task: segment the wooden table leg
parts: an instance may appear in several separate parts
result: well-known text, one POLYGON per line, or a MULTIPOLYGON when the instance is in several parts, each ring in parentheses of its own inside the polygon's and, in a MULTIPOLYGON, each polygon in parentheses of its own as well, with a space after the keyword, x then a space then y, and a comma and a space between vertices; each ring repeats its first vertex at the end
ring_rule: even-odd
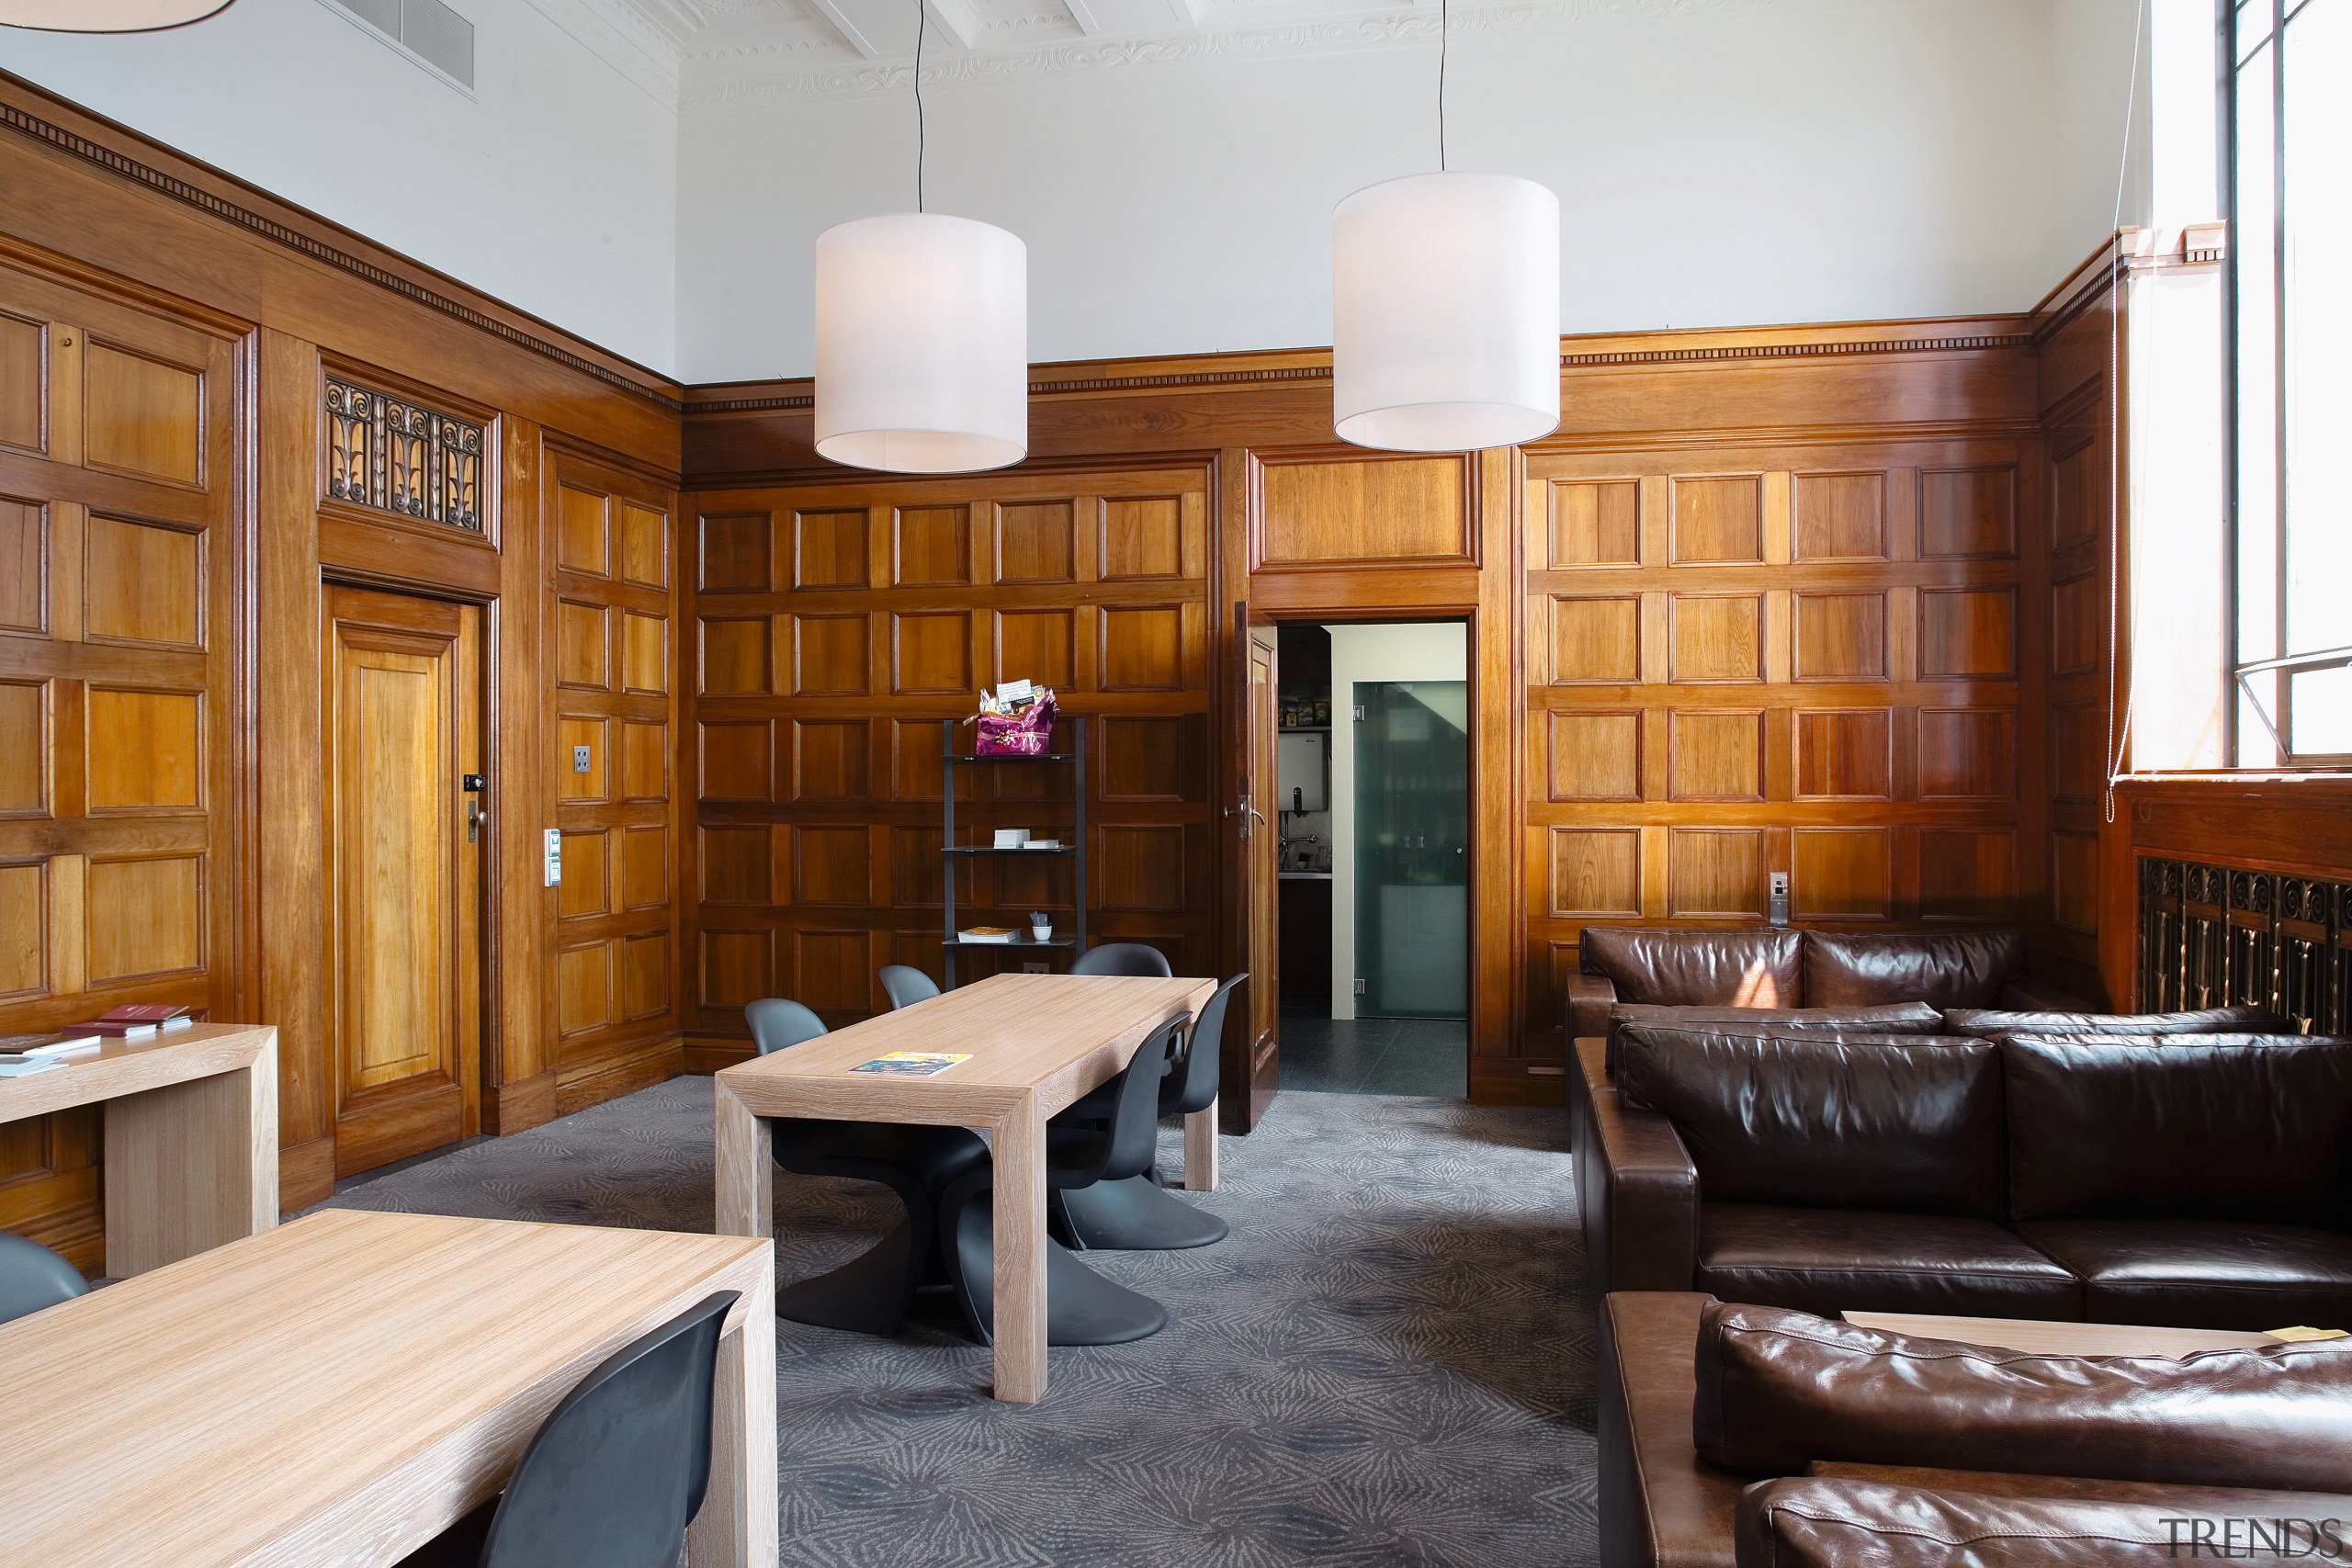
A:
POLYGON ((1216 1100, 1213 1098, 1203 1111, 1188 1114, 1184 1121, 1184 1186, 1187 1190, 1208 1191, 1216 1190, 1218 1179, 1218 1112, 1216 1100))
POLYGON ((709 1483, 703 1506, 690 1525, 688 1559, 695 1568, 776 1568, 780 1554, 778 1502, 773 1254, 763 1259, 755 1282, 734 1312, 739 1322, 719 1342, 715 1382, 713 1448, 709 1483))
POLYGON ((716 1234, 767 1237, 773 1235, 774 1173, 770 1122, 750 1112, 722 1077, 715 1080, 716 1234))
POLYGON ((1044 1122, 1034 1095, 1023 1095, 1021 1104, 994 1126, 992 1213, 994 1268, 993 1305, 993 1355, 994 1397, 1002 1402, 1031 1404, 1043 1397, 1046 1382, 1046 1213, 1044 1160, 1044 1122))
POLYGON ((278 1220, 277 1074, 274 1043, 244 1067, 110 1100, 105 1109, 106 1270, 113 1278, 128 1278, 273 1227, 278 1220))

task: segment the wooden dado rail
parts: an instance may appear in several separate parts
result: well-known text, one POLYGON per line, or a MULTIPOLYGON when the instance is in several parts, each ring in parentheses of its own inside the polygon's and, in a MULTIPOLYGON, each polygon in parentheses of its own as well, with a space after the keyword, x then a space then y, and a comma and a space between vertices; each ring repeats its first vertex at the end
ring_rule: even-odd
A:
POLYGON ((2139 863, 2139 942, 2135 989, 2142 1010, 2166 1011, 2246 1003, 2264 1005, 2291 1018, 2305 1033, 2352 1033, 2352 883, 2195 861, 2143 855, 2139 863))

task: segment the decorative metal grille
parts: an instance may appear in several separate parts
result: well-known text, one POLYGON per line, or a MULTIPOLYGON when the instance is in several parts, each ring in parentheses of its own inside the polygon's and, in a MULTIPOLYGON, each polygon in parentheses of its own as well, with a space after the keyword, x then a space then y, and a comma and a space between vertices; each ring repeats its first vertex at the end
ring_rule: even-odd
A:
POLYGON ((434 521, 479 533, 482 530, 481 493, 484 427, 354 383, 329 378, 325 387, 329 497, 413 518, 434 521))
POLYGON ((2243 1003, 2259 1004, 2291 1018, 2305 1033, 2352 1034, 2352 886, 2283 874, 2145 856, 2139 861, 2139 1006, 2145 1011, 2174 1011, 2243 1003))

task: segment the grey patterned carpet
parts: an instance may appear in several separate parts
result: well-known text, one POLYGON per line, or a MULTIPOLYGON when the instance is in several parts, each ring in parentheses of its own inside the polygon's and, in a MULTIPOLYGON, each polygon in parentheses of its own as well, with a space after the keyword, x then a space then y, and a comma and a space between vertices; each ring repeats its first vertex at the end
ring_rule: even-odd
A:
MULTIPOLYGON (((893 1341, 778 1323, 784 1562, 815 1568, 1279 1568, 1307 1563, 1357 1568, 1578 1568, 1594 1561, 1594 1313, 1585 1291, 1560 1111, 1475 1108, 1460 1101, 1290 1091, 1249 1138, 1224 1138, 1221 1190, 1195 1198, 1232 1224, 1225 1243, 1183 1253, 1090 1255, 1090 1264, 1168 1306, 1170 1327, 1136 1345, 1053 1350, 1047 1399, 1025 1410, 989 1399, 986 1352, 939 1327, 915 1327, 893 1341)), ((516 1136, 481 1143, 352 1189, 330 1206, 688 1230, 712 1224, 711 1094, 707 1078, 683 1077, 516 1136)), ((894 1221, 894 1201, 878 1186, 777 1173, 779 1278, 798 1279, 854 1256, 894 1221)), ((1173 1128, 1162 1132, 1168 1168, 1182 1163, 1173 1128)))

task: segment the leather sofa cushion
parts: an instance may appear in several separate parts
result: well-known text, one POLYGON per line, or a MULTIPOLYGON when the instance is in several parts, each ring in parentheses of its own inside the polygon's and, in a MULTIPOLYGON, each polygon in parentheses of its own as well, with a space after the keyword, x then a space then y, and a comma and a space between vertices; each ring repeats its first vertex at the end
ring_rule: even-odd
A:
POLYGON ((2015 1011, 1992 1009, 1952 1009, 1944 1012, 1942 1032, 1989 1038, 2000 1034, 2064 1034, 2087 1036, 2202 1035, 2271 1032, 2286 1030, 2288 1020, 2259 1006, 2235 1006, 2195 1011, 2157 1014, 2118 1014, 2015 1011))
POLYGON ((1866 1008, 1757 1008, 1679 1006, 1620 1002, 1611 1009, 1607 1035, 1609 1066, 1613 1075, 1620 1033, 1626 1023, 1645 1022, 1683 1026, 1720 1025, 1740 1032, 1799 1037, 1853 1032, 1881 1034, 1933 1035, 1942 1032, 1942 1012, 1923 1003, 1905 1003, 1866 1008))
POLYGON ((2091 1219, 2036 1221, 2017 1227, 2024 1238, 2083 1280, 2086 1318, 2097 1321, 2257 1331, 2298 1325, 2352 1329, 2352 1235, 2318 1228, 2229 1221, 2091 1219))
POLYGON ((2352 1042, 2324 1041, 2248 1049, 2220 1036, 2174 1040, 2159 1048, 2142 1043, 2074 1044, 2027 1036, 1999 1041, 2007 1106, 2010 1217, 2016 1220, 2109 1217, 2241 1220, 2270 1224, 2342 1225, 2352 1197, 2345 1165, 2352 1145, 2352 1042))
POLYGON ((1803 999, 1805 1006, 1834 1007, 1922 1000, 1941 1009, 1988 1008, 1997 1004, 2004 984, 2025 972, 2026 950, 2022 932, 2012 930, 1973 930, 1924 932, 1805 932, 1803 999))
POLYGON ((1750 1488, 1743 1495, 1735 1519, 1736 1568, 2082 1568, 2223 1557, 2251 1558, 2247 1520, 2269 1531, 2278 1520, 2295 1521, 2287 1553, 2263 1551, 2266 1562, 2289 1554, 2318 1562, 2343 1555, 2335 1543, 2352 1544, 2350 1499, 2327 1494, 2211 1487, 2142 1488, 2113 1483, 2052 1482, 2041 1491, 1976 1491, 1949 1486, 1928 1488, 1860 1479, 1779 1478, 1750 1488), (2218 1551, 2222 1518, 2235 1521, 2230 1552, 2218 1551))
POLYGON ((1702 1314, 1695 1362, 1694 1444, 1702 1458, 1728 1469, 1760 1474, 1795 1474, 1817 1460, 2336 1493, 2352 1491, 2352 1355, 2324 1341, 2171 1357, 2063 1357, 1889 1334, 1774 1307, 1717 1303, 1702 1314))
POLYGON ((1695 1287, 1724 1300, 1787 1307, 1833 1316, 1847 1310, 2068 1320, 2081 1317, 2079 1285, 2068 1271, 1999 1225, 1982 1218, 1707 1202, 1701 1204, 1695 1287))
POLYGON ((1622 1031, 1618 1087, 1629 1105, 1657 1111, 1672 1122, 1699 1174, 1701 1191, 1707 1201, 1844 1206, 1865 1201, 1874 1208, 1997 1219, 2002 1215, 2000 1049, 1987 1043, 1901 1043, 1898 1048, 1832 1039, 1770 1038, 1731 1032, 1633 1023, 1622 1031))
POLYGON ((1802 931, 1765 927, 1704 928, 1659 928, 1586 926, 1579 938, 1580 967, 1611 978, 1620 1001, 1676 1006, 1795 1006, 1803 980, 1802 931))

